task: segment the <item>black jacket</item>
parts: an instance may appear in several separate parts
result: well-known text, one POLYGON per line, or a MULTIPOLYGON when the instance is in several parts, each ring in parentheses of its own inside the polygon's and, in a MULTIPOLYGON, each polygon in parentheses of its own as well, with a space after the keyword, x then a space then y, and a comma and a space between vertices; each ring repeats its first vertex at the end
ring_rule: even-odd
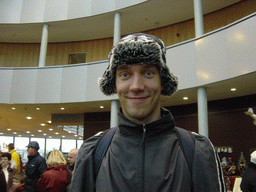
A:
POLYGON ((195 133, 195 150, 192 174, 190 173, 188 165, 179 144, 174 128, 174 121, 169 111, 162 109, 162 118, 154 122, 143 125, 134 123, 130 121, 119 112, 119 127, 114 136, 111 144, 101 165, 96 182, 93 176, 94 172, 93 165, 93 152, 95 144, 101 136, 101 134, 95 135, 84 142, 79 151, 72 180, 71 189, 72 192, 86 191, 120 191, 124 192, 137 191, 146 192, 151 191, 155 192, 162 191, 187 192, 192 191, 192 185, 195 192, 212 192, 225 191, 225 186, 222 171, 218 157, 211 142, 205 137, 195 133))
POLYGON ((25 182, 26 191, 28 192, 32 192, 37 191, 36 184, 40 177, 44 172, 46 168, 47 167, 45 158, 44 158, 38 153, 35 154, 30 156, 28 156, 28 161, 26 164, 25 173, 27 177, 26 184, 25 182))
POLYGON ((242 176, 242 180, 240 186, 242 191, 245 192, 256 192, 256 164, 255 164, 251 162, 249 163, 247 168, 242 176))

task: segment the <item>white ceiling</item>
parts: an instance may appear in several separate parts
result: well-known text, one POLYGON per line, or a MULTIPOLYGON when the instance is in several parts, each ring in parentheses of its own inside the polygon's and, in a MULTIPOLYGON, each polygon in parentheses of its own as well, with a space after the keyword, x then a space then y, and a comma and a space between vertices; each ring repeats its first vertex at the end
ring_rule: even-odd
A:
MULTIPOLYGON (((59 114, 63 113, 68 114, 93 112, 110 111, 110 105, 109 100, 104 102, 82 103, 46 104, 0 104, 0 134, 5 135, 14 135, 13 132, 17 132, 17 135, 26 136, 36 135, 33 137, 43 137, 62 138, 63 135, 66 138, 77 138, 74 135, 58 129, 47 123, 51 118, 51 114, 59 114), (30 120, 24 118, 29 115, 33 118, 30 120), (48 129, 53 127, 53 132, 48 129), (61 110, 62 106, 66 110, 61 110), (40 111, 35 109, 40 107, 40 111), (42 129, 42 133, 37 131, 42 129), (54 132, 59 132, 58 136, 54 132), (41 126, 42 123, 47 125, 41 126), (104 106, 103 110, 100 106, 104 106), (30 131, 29 135, 26 131, 30 131), (43 136, 44 132, 47 136, 43 136), (11 129, 9 132, 7 128, 11 129)), ((193 18, 193 1, 189 0, 151 0, 136 6, 121 10, 122 34, 142 31, 168 25, 193 18)), ((52 42, 78 41, 83 40, 96 39, 113 36, 113 23, 114 13, 107 13, 101 15, 85 18, 49 23, 49 41, 52 42)), ((256 81, 256 74, 252 73, 240 77, 208 85, 207 88, 208 100, 215 100, 247 95, 256 94, 256 90, 254 84, 256 81), (234 87, 238 90, 234 92, 229 90, 234 87)), ((36 43, 40 42, 43 23, 35 24, 9 24, 0 25, 0 42, 36 43)), ((193 103, 197 103, 197 88, 181 90, 169 98, 164 98, 162 104, 165 106, 180 105, 193 103), (188 100, 183 100, 184 95, 188 97, 188 100)), ((204 14, 214 11, 238 2, 238 0, 202 0, 203 4, 203 10, 204 14)))

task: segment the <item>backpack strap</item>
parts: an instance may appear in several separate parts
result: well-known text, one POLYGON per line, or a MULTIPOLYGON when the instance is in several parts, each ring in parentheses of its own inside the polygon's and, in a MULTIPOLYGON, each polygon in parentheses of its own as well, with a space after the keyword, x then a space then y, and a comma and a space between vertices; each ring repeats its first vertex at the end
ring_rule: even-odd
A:
POLYGON ((102 162, 105 155, 108 149, 114 135, 116 130, 117 130, 117 127, 114 127, 106 131, 98 142, 95 147, 94 160, 95 180, 97 176, 102 162))
POLYGON ((181 146, 181 148, 183 152, 187 162, 188 163, 191 175, 192 175, 192 169, 194 156, 195 146, 195 139, 191 132, 181 128, 175 126, 175 128, 179 142, 181 146))

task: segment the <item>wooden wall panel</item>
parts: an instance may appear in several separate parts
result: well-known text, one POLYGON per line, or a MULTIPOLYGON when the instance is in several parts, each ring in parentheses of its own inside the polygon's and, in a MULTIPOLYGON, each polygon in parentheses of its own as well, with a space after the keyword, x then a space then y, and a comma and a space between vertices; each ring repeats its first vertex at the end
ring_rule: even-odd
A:
MULTIPOLYGON (((75 42, 49 43, 48 46, 46 62, 46 66, 59 65, 64 65, 68 64, 68 58, 69 54, 80 53, 86 53, 86 62, 91 62, 103 60, 106 60, 109 52, 112 47, 113 42, 112 38, 103 39, 75 42)), ((29 44, 7 43, 0 43, 0 66, 19 67, 27 67, 38 66, 40 44, 29 44)), ((218 29, 244 17, 256 11, 256 0, 244 0, 226 8, 204 15, 204 29, 205 33, 218 29)), ((163 40, 167 47, 168 46, 175 44, 194 38, 195 36, 194 19, 186 21, 163 27, 156 29, 149 30, 144 32, 155 35, 163 40)))

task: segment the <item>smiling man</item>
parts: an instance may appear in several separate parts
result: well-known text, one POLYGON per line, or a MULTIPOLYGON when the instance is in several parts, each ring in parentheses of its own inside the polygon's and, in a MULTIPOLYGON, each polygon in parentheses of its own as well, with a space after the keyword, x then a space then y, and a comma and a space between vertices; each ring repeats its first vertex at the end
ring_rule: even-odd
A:
POLYGON ((98 150, 101 146, 98 142, 106 139, 106 135, 99 133, 84 142, 79 151, 72 181, 71 187, 71 191, 116 191, 129 192, 133 191, 144 192, 150 191, 157 192, 161 191, 188 192, 192 191, 201 192, 211 192, 226 191, 219 159, 209 139, 201 135, 189 133, 188 131, 176 127, 172 116, 170 112, 160 106, 160 101, 162 96, 171 96, 177 89, 177 79, 174 75, 170 73, 166 63, 166 49, 163 42, 154 36, 140 33, 129 35, 121 39, 112 49, 109 55, 109 65, 99 82, 100 89, 106 95, 117 94, 121 105, 118 115, 118 127, 110 130, 115 130, 112 140, 106 153, 100 165, 100 169, 95 170, 95 160, 98 154, 98 150), (194 146, 187 149, 189 141, 194 146), (192 152, 193 156, 186 156, 192 152))

